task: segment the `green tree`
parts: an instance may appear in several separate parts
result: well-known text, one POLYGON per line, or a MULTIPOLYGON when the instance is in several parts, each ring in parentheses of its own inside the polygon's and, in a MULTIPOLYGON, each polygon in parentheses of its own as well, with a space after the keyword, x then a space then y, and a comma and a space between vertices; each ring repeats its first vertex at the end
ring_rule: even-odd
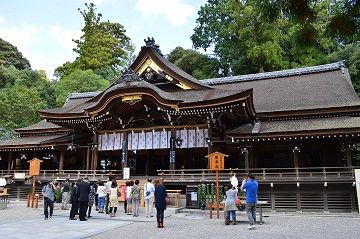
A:
POLYGON ((46 108, 46 103, 41 98, 37 90, 33 88, 29 88, 25 86, 21 85, 16 85, 6 88, 0 89, 0 126, 5 129, 9 130, 13 129, 27 126, 39 121, 40 119, 38 112, 38 110, 46 108))
POLYGON ((196 78, 201 80, 202 79, 214 78, 219 76, 218 72, 219 70, 219 63, 217 59, 209 57, 194 50, 190 49, 184 49, 181 47, 177 47, 171 51, 167 57, 169 61, 173 63, 186 72, 196 78))
POLYGON ((119 23, 113 23, 109 21, 101 21, 102 15, 101 13, 96 13, 96 6, 92 3, 89 4, 85 3, 86 9, 82 10, 78 9, 82 16, 85 24, 82 30, 83 34, 78 40, 72 40, 78 45, 73 51, 79 54, 77 58, 73 63, 68 62, 55 70, 55 74, 60 77, 68 75, 76 69, 86 70, 90 69, 94 71, 107 72, 112 75, 117 75, 124 67, 127 61, 134 49, 130 41, 130 38, 125 34, 126 32, 123 26, 119 23))
POLYGON ((263 19, 271 23, 279 19, 284 19, 299 25, 297 33, 299 43, 308 44, 316 44, 320 36, 316 30, 316 27, 318 19, 318 5, 327 5, 327 10, 331 16, 324 22, 328 31, 333 38, 344 43, 351 43, 360 40, 360 0, 344 0, 340 1, 320 0, 263 0, 261 1, 257 1, 257 5, 260 11, 259 14, 263 19))
POLYGON ((328 11, 329 1, 324 1, 314 7, 317 13, 317 20, 314 25, 314 29, 321 38, 317 38, 316 44, 310 45, 299 44, 298 37, 309 37, 305 34, 299 34, 302 30, 302 26, 294 21, 289 21, 283 18, 276 18, 271 22, 264 21, 262 16, 259 1, 253 0, 244 1, 228 0, 208 0, 208 2, 200 8, 197 24, 191 37, 195 48, 201 48, 205 50, 213 50, 219 58, 224 75, 237 74, 244 74, 285 69, 290 67, 307 66, 325 63, 327 59, 327 55, 337 48, 337 41, 326 36, 326 27, 325 20, 329 19, 331 12, 328 11))
POLYGON ((81 71, 83 70, 76 69, 71 73, 67 76, 64 77, 59 81, 55 84, 56 100, 56 104, 59 108, 64 104, 67 97, 70 93, 77 92, 83 92, 98 91, 103 90, 111 84, 102 77, 96 74, 91 70, 81 71))
POLYGON ((30 69, 31 67, 29 61, 25 58, 23 57, 22 53, 17 50, 17 48, 8 42, 0 38, 0 66, 13 66, 17 69, 30 69))
POLYGON ((353 85, 355 90, 358 94, 360 97, 360 44, 352 44, 338 49, 340 50, 336 51, 329 55, 329 61, 336 61, 345 60, 345 63, 349 71, 353 85))

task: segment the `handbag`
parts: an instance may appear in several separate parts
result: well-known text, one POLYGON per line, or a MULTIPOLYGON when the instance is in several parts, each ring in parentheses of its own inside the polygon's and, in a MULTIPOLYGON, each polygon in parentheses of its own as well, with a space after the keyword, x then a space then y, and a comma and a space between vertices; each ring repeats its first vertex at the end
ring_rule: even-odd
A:
POLYGON ((242 203, 241 202, 240 198, 237 197, 235 200, 235 205, 238 207, 240 207, 242 203))
POLYGON ((170 203, 170 198, 169 197, 165 197, 165 201, 166 205, 169 205, 170 203))

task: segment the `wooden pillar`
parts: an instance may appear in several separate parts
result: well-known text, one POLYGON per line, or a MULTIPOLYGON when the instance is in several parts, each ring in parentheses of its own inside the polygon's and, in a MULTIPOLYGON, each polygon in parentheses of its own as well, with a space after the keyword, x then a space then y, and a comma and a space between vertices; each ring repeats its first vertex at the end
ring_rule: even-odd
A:
POLYGON ((124 132, 123 134, 122 149, 121 161, 122 169, 126 167, 128 167, 127 157, 128 155, 128 132, 124 132))
POLYGON ((13 152, 9 152, 8 159, 8 170, 12 170, 12 164, 13 160, 12 155, 13 157, 13 152))
MULTIPOLYGON (((212 153, 213 153, 213 146, 211 140, 208 144, 208 155, 212 153)), ((212 139, 212 131, 211 124, 208 128, 208 138, 211 139, 212 139)), ((206 168, 210 168, 209 161, 208 159, 208 167, 206 168)))
POLYGON ((170 145, 169 152, 169 160, 170 170, 175 170, 176 168, 176 132, 173 128, 171 131, 170 145))
POLYGON ((351 149, 347 149, 346 152, 346 157, 347 167, 352 167, 352 151, 351 149))
POLYGON ((250 169, 249 162, 249 151, 247 147, 244 147, 242 150, 242 151, 244 154, 244 160, 245 160, 244 164, 246 173, 249 173, 249 167, 250 169))
POLYGON ((90 147, 87 147, 86 152, 86 171, 90 170, 89 169, 90 163, 90 147))
POLYGON ((93 163, 92 170, 95 171, 97 170, 98 154, 98 150, 96 147, 92 152, 92 157, 93 155, 92 160, 93 163))
POLYGON ((61 150, 60 153, 59 167, 59 171, 62 171, 63 169, 64 162, 65 152, 64 150, 61 150))

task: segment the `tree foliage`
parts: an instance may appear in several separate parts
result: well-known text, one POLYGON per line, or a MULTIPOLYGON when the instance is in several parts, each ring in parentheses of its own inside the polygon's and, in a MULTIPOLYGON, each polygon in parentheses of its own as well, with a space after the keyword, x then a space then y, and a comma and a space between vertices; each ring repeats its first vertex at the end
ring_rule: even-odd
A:
POLYGON ((0 66, 12 66, 20 70, 26 69, 30 69, 31 67, 29 61, 25 58, 23 57, 22 53, 17 50, 17 48, 8 42, 0 38, 0 66))
POLYGON ((171 51, 167 58, 170 61, 189 74, 198 79, 205 79, 214 78, 219 76, 219 62, 216 58, 211 58, 194 50, 190 49, 184 49, 181 47, 177 47, 171 51))
POLYGON ((107 72, 116 76, 125 65, 128 59, 134 50, 129 37, 125 34, 126 32, 123 26, 119 23, 113 23, 109 21, 101 21, 102 15, 101 13, 96 13, 96 6, 92 3, 89 4, 85 3, 86 9, 82 10, 78 9, 84 20, 84 26, 82 29, 83 35, 77 40, 73 40, 77 45, 75 49, 73 49, 78 55, 77 59, 73 62, 66 62, 63 66, 59 67, 55 70, 55 74, 60 77, 67 76, 77 69, 84 70, 90 70, 103 72, 107 72))
POLYGON ((102 77, 96 74, 91 70, 81 71, 83 70, 76 69, 71 73, 67 76, 63 77, 60 81, 56 83, 55 87, 55 91, 57 96, 56 101, 57 106, 60 107, 64 104, 67 97, 70 93, 79 92, 77 93, 83 92, 87 92, 103 90, 111 84, 102 77))
POLYGON ((208 0, 208 2, 200 8, 197 24, 191 37, 195 48, 201 48, 205 50, 213 50, 217 55, 221 63, 225 75, 238 74, 243 74, 277 70, 301 66, 305 66, 326 63, 327 55, 337 49, 337 43, 335 39, 331 38, 326 35, 326 23, 331 17, 331 13, 328 9, 329 5, 329 1, 323 1, 314 6, 313 11, 317 13, 316 21, 306 30, 315 32, 317 34, 316 38, 308 34, 300 23, 285 18, 274 18, 271 22, 264 21, 263 12, 264 10, 260 8, 260 1, 263 5, 263 1, 250 0, 246 1, 226 0, 208 0), (299 38, 305 38, 309 41, 316 40, 316 44, 302 44, 299 38))
POLYGON ((35 88, 29 88, 23 85, 16 85, 6 88, 0 89, 0 124, 1 128, 7 129, 11 129, 23 127, 27 126, 39 121, 40 119, 38 112, 39 109, 44 109, 46 105, 45 101, 41 98, 38 92, 35 88))

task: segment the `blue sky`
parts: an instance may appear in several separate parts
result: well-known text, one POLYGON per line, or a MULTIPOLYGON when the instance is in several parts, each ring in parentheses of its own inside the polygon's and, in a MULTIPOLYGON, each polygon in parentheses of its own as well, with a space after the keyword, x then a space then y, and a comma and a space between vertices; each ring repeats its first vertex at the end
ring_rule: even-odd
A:
POLYGON ((33 69, 38 70, 42 69, 46 70, 48 77, 52 78, 53 70, 65 62, 74 60, 76 56, 72 50, 75 46, 70 39, 78 39, 81 35, 81 29, 83 25, 83 20, 77 8, 85 9, 84 2, 92 2, 96 4, 98 11, 103 14, 103 20, 122 23, 136 48, 136 54, 144 43, 143 39, 153 36, 165 55, 178 45, 187 48, 193 47, 190 38, 193 31, 200 6, 204 4, 207 0, 30 0, 7 0, 0 3, 0 37, 16 46, 30 62, 33 69))

